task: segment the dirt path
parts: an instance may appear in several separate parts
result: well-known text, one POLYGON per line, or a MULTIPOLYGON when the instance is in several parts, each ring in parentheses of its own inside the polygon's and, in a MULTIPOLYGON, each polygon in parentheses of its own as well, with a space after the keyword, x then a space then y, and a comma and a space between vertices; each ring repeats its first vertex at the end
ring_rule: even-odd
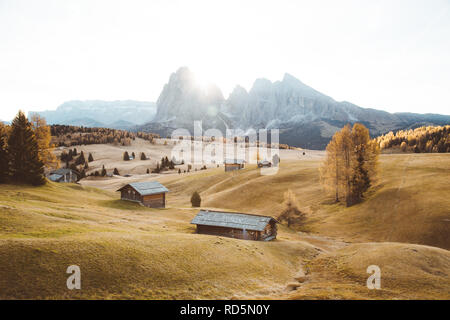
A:
MULTIPOLYGON (((270 299, 272 298, 279 299, 295 290, 301 290, 302 285, 309 282, 314 281, 314 275, 306 268, 302 259, 300 259, 300 264, 296 273, 293 277, 291 281, 276 288, 272 287, 265 290, 259 290, 261 292, 249 297, 245 297, 245 299, 270 299)), ((298 232, 304 242, 312 246, 316 249, 317 253, 312 260, 316 259, 323 255, 336 251, 349 245, 350 243, 317 234, 311 234, 302 232, 298 232)))

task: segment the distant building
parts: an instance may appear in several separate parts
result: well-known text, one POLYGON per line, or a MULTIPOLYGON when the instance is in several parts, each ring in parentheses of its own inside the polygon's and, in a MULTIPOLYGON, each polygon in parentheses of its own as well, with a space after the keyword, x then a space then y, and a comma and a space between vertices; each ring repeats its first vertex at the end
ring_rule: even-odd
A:
POLYGON ((239 170, 244 168, 244 165, 245 161, 241 159, 225 159, 224 163, 225 167, 225 172, 236 170, 239 170))
POLYGON ((132 183, 128 184, 117 190, 121 192, 121 199, 124 200, 136 202, 143 204, 145 206, 155 208, 165 208, 166 200, 166 193, 170 191, 157 181, 152 181, 150 182, 144 182, 132 183))
POLYGON ((267 167, 271 167, 272 165, 272 163, 266 160, 262 161, 258 161, 258 167, 260 168, 267 167))
POLYGON ((78 181, 78 174, 73 171, 74 170, 63 168, 62 168, 55 170, 51 171, 48 175, 48 179, 54 182, 61 182, 74 183, 78 181))
POLYGON ((264 216, 240 213, 215 211, 204 210, 200 210, 191 222, 197 226, 197 233, 215 235, 248 240, 267 241, 276 239, 277 231, 277 220, 269 216, 264 216))

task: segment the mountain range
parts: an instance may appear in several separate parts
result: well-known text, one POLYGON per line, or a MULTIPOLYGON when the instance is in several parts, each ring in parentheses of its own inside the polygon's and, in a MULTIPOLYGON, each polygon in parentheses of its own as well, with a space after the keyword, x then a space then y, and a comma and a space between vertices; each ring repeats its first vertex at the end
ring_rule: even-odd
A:
POLYGON ((120 129, 129 129, 137 125, 140 125, 151 121, 156 113, 156 104, 153 102, 146 102, 130 100, 107 101, 97 100, 88 100, 84 101, 74 100, 63 103, 54 110, 49 111, 29 112, 36 113, 45 118, 48 124, 60 124, 90 127, 106 127, 120 129))
POLYGON ((360 122, 369 128, 372 135, 375 136, 393 130, 412 128, 424 125, 441 125, 450 123, 450 116, 430 114, 396 113, 392 114, 384 111, 360 107, 349 102, 338 102, 330 97, 315 90, 289 74, 285 74, 282 80, 273 82, 263 78, 256 80, 248 93, 243 87, 238 86, 233 90, 228 99, 224 99, 220 89, 213 85, 207 88, 201 88, 196 85, 194 74, 187 68, 183 67, 171 75, 157 102, 157 112, 155 117, 151 122, 139 127, 140 130, 156 132, 164 136, 170 135, 175 128, 186 128, 192 133, 194 120, 202 120, 203 129, 216 128, 223 132, 227 128, 239 128, 246 131, 250 128, 257 129, 280 129, 280 143, 312 149, 324 149, 334 133, 348 123, 360 122))
POLYGON ((185 128, 193 134, 194 121, 201 120, 203 131, 212 128, 221 130, 225 136, 226 128, 238 128, 246 131, 251 128, 256 129, 280 129, 280 143, 311 149, 324 149, 334 133, 348 123, 360 122, 370 129, 371 136, 375 136, 391 131, 412 128, 425 125, 437 125, 450 124, 450 116, 434 114, 393 113, 367 108, 363 108, 346 101, 339 102, 303 83, 292 75, 286 73, 282 80, 273 82, 263 78, 256 80, 249 91, 237 85, 226 100, 220 89, 213 84, 203 88, 197 84, 194 74, 185 66, 171 74, 156 103, 131 101, 70 101, 59 106, 56 111, 37 112, 50 123, 117 128, 145 131, 157 133, 163 136, 169 136, 176 128, 185 128))

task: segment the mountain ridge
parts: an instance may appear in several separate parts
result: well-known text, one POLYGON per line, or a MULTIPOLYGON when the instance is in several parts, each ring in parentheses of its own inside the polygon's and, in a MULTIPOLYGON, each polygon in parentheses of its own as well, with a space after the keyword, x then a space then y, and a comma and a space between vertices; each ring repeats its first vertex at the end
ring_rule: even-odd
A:
POLYGON ((186 67, 182 67, 170 75, 159 96, 156 103, 130 100, 105 101, 99 100, 76 100, 65 102, 55 110, 36 112, 47 119, 48 124, 60 124, 105 127, 152 132, 168 137, 175 129, 184 128, 194 135, 194 121, 202 121, 203 131, 210 129, 219 129, 225 137, 227 128, 240 129, 245 132, 251 129, 280 129, 280 142, 294 146, 313 149, 324 149, 334 133, 349 123, 359 122, 368 127, 372 136, 376 136, 392 131, 409 129, 425 125, 441 125, 450 124, 450 115, 430 114, 421 114, 405 112, 391 113, 373 108, 364 108, 347 101, 337 101, 304 83, 289 73, 285 73, 281 80, 272 81, 265 78, 257 78, 249 90, 237 84, 226 100, 219 87, 213 84, 203 87, 199 85, 193 72, 186 67))
POLYGON ((372 108, 363 108, 347 101, 337 101, 307 85, 289 73, 285 73, 282 79, 273 82, 265 78, 257 78, 249 91, 238 84, 225 100, 220 90, 216 88, 215 99, 208 100, 203 92, 195 84, 195 78, 192 72, 184 66, 171 75, 160 96, 157 103, 157 115, 153 121, 139 127, 140 130, 155 131, 164 136, 170 135, 172 128, 184 128, 192 132, 193 122, 201 120, 204 129, 217 128, 225 135, 225 128, 238 128, 246 131, 251 128, 256 129, 280 129, 280 142, 300 147, 316 149, 324 149, 334 133, 348 123, 361 122, 369 128, 373 137, 390 131, 411 128, 422 125, 438 125, 450 123, 450 116, 433 114, 393 113, 372 108))
POLYGON ((38 114, 46 119, 47 123, 52 124, 58 124, 84 126, 107 127, 119 129, 130 128, 133 126, 144 124, 152 120, 156 112, 156 103, 150 102, 131 100, 116 100, 112 101, 98 100, 72 100, 62 103, 56 110, 36 111, 29 111, 30 115, 34 113, 38 114))

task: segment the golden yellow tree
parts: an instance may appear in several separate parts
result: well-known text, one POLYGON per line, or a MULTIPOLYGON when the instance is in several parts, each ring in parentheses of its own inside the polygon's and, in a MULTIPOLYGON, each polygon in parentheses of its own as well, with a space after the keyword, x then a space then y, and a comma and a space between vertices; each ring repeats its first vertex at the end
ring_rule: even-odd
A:
POLYGON ((352 128, 348 125, 334 135, 326 150, 327 154, 325 159, 320 169, 321 182, 326 189, 333 192, 336 203, 344 197, 347 207, 362 200, 363 195, 372 185, 376 175, 379 151, 378 142, 370 139, 369 131, 364 125, 356 123, 352 128))
POLYGON ((285 221, 287 222, 287 226, 290 227, 294 222, 295 221, 300 219, 300 220, 304 218, 304 216, 298 207, 298 203, 296 198, 293 192, 289 189, 284 194, 284 203, 283 201, 284 208, 283 210, 278 217, 279 222, 285 221))
POLYGON ((340 178, 342 174, 341 172, 342 168, 342 159, 339 155, 339 150, 341 143, 341 135, 338 131, 333 137, 326 149, 326 157, 320 168, 320 176, 322 184, 327 190, 333 193, 335 197, 335 201, 338 202, 342 192, 341 187, 341 182, 340 178))
POLYGON ((42 118, 37 114, 32 114, 30 121, 38 143, 39 153, 39 158, 44 164, 46 166, 50 168, 59 168, 59 161, 53 153, 54 146, 51 143, 51 135, 50 128, 47 124, 44 118, 42 118))
POLYGON ((363 195, 370 187, 372 185, 376 175, 379 151, 379 146, 377 142, 370 139, 369 131, 363 124, 355 123, 352 129, 351 135, 353 144, 354 156, 355 156, 352 171, 351 190, 347 204, 350 205, 361 201, 363 195))

